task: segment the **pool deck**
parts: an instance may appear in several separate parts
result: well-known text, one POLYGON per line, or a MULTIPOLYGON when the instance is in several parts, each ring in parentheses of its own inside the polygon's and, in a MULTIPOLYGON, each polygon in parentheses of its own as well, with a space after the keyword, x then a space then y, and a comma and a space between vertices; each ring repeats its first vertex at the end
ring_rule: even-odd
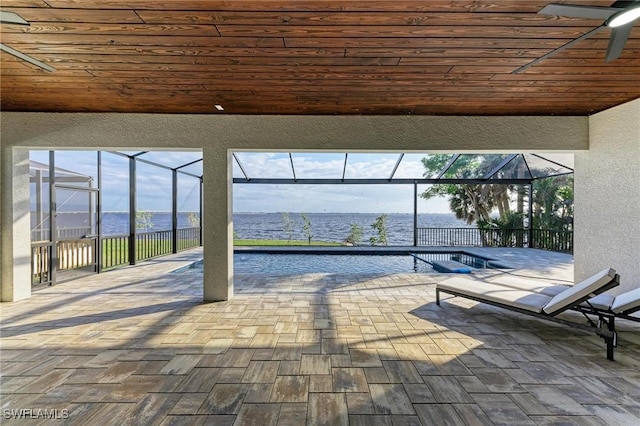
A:
MULTIPOLYGON (((226 302, 202 303, 202 275, 168 273, 203 257, 198 249, 38 290, 31 299, 1 305, 1 401, 4 424, 23 424, 24 420, 9 417, 20 410, 53 410, 63 420, 30 419, 29 424, 114 425, 430 425, 434 424, 513 425, 636 425, 640 423, 640 324, 619 320, 619 341, 615 362, 606 360, 603 340, 585 332, 460 298, 445 298, 440 306, 435 306, 435 286, 446 274, 389 274, 367 275, 310 274, 294 276, 236 275, 234 298, 226 302)), ((472 249, 479 254, 506 256, 520 269, 483 271, 475 276, 486 280, 500 274, 517 274, 555 280, 572 280, 573 272, 571 257, 554 253, 508 249, 472 249)))

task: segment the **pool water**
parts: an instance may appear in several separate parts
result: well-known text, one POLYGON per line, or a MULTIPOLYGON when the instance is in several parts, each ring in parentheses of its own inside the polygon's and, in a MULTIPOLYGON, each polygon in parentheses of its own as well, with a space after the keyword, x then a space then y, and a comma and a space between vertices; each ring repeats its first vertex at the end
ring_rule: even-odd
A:
POLYGON ((422 261, 416 261, 411 255, 321 255, 299 254, 236 254, 234 258, 234 271, 239 274, 248 273, 263 273, 289 275, 295 274, 318 273, 380 274, 389 273, 429 272, 431 265, 422 261))
MULTIPOLYGON (((486 267, 486 260, 472 256, 456 253, 439 253, 435 254, 423 253, 415 256, 409 255, 359 255, 295 254, 250 253, 235 253, 234 258, 234 274, 243 274, 295 275, 313 273, 360 274, 427 273, 437 273, 429 262, 436 260, 454 260, 476 268, 486 267)), ((186 273, 202 271, 202 260, 174 272, 186 273)))

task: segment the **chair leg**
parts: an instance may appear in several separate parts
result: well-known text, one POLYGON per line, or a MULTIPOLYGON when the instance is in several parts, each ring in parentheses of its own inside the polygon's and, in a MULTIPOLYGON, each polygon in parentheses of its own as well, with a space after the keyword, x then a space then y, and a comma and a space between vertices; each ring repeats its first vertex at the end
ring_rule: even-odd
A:
POLYGON ((611 361, 614 361, 614 346, 613 341, 614 341, 613 337, 608 337, 606 338, 607 350, 607 359, 611 361))
POLYGON ((440 306, 440 289, 436 288, 436 305, 440 306))
POLYGON ((605 338, 607 349, 607 359, 613 361, 614 361, 614 349, 617 344, 617 336, 615 330, 615 319, 616 318, 612 317, 607 320, 605 319, 604 321, 610 334, 605 338))

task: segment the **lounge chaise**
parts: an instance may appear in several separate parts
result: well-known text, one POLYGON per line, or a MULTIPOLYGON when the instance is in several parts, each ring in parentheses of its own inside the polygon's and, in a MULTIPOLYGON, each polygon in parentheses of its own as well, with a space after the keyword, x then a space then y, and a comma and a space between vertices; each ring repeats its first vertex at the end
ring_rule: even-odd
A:
MULTIPOLYGON (((589 314, 613 316, 619 318, 627 319, 633 321, 640 322, 640 317, 630 315, 640 310, 640 288, 635 289, 616 296, 604 293, 598 295, 592 298, 587 299, 577 307, 570 309, 589 314)), ((529 279, 510 275, 499 277, 491 282, 504 286, 541 293, 550 296, 554 296, 566 290, 571 287, 566 285, 539 281, 535 279, 529 279)))
POLYGON ((546 288, 534 290, 528 289, 524 282, 517 286, 495 283, 490 283, 459 277, 448 279, 436 285, 436 304, 440 305, 440 292, 462 297, 551 321, 594 332, 605 340, 607 347, 607 358, 613 361, 613 354, 616 338, 614 316, 601 314, 599 323, 581 324, 556 317, 562 312, 571 309, 579 310, 580 304, 614 287, 619 285, 619 275, 612 269, 606 269, 572 286, 563 288, 557 288, 551 292, 556 294, 545 294, 546 288))

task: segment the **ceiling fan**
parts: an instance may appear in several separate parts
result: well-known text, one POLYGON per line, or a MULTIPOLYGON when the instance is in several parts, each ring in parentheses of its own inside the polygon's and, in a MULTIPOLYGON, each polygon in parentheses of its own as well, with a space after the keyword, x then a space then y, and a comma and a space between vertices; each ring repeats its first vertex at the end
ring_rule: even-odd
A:
POLYGON ((619 57, 630 34, 635 22, 640 16, 640 0, 633 1, 616 1, 611 7, 604 7, 580 5, 556 4, 552 3, 544 7, 538 14, 589 19, 600 19, 605 20, 602 24, 579 37, 527 64, 513 71, 514 74, 520 73, 530 67, 589 37, 606 28, 611 28, 611 35, 604 62, 609 62, 619 57))
MULTIPOLYGON (((0 43, 0 50, 32 64, 52 73, 56 69, 34 58, 8 46, 3 43, 0 43)), ((0 11, 0 23, 7 24, 30 25, 26 20, 16 13, 12 12, 0 11)))

